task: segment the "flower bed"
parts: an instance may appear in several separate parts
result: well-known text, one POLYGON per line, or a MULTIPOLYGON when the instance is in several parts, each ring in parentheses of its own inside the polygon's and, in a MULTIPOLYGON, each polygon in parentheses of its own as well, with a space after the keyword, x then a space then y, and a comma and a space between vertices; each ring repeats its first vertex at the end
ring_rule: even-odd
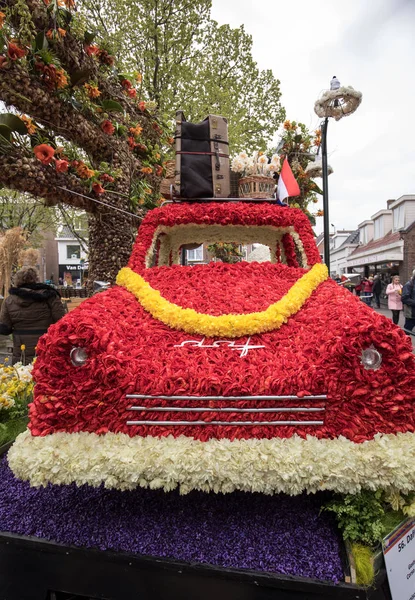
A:
POLYGON ((294 498, 282 495, 272 497, 238 492, 230 495, 208 494, 194 492, 184 497, 175 492, 167 494, 161 491, 139 489, 127 492, 80 486, 49 486, 37 489, 15 479, 4 458, 0 463, 0 530, 23 535, 29 535, 62 543, 104 550, 113 550, 220 566, 279 573, 336 582, 343 579, 339 537, 331 516, 320 512, 321 497, 301 496, 294 498))
POLYGON ((0 366, 0 446, 14 440, 17 435, 26 429, 27 423, 28 403, 32 400, 33 386, 32 373, 33 364, 25 366, 20 363, 10 366, 6 364, 0 366))

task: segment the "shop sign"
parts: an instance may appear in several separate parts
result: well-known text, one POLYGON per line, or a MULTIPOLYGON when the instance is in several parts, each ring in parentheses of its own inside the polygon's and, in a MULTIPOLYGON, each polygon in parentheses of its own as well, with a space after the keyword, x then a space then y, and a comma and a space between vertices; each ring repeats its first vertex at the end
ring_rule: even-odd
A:
POLYGON ((388 579, 393 600, 415 600, 415 517, 404 521, 383 540, 382 544, 388 579))
POLYGON ((85 264, 78 264, 74 265, 65 265, 64 268, 67 271, 71 271, 84 270, 87 268, 85 264))
POLYGON ((388 262, 399 261, 403 260, 403 256, 401 254, 391 255, 390 253, 386 253, 386 255, 382 253, 383 254, 375 254, 359 258, 352 260, 347 259, 347 268, 355 266, 372 264, 374 265, 380 263, 388 262))

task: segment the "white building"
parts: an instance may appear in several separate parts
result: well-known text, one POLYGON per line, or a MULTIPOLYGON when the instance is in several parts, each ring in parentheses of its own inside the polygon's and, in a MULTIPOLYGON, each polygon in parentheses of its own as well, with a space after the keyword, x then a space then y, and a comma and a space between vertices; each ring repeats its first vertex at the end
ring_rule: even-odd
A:
POLYGON ((379 210, 372 217, 359 225, 360 244, 350 255, 347 259, 347 270, 361 270, 366 276, 370 273, 380 272, 387 276, 398 274, 405 280, 409 277, 414 260, 415 253, 413 229, 415 222, 415 195, 404 195, 397 199, 388 199, 386 209, 379 210))
POLYGON ((74 235, 67 226, 63 226, 56 239, 58 247, 59 279, 66 280, 69 285, 82 285, 84 272, 87 268, 87 253, 83 248, 81 242, 74 235))

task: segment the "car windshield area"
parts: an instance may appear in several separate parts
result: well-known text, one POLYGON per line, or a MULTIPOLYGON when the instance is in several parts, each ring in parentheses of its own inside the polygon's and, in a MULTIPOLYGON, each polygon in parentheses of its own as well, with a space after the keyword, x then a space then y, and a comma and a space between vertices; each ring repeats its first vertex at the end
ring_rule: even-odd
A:
POLYGON ((268 226, 214 225, 187 224, 168 227, 161 226, 157 228, 153 240, 146 257, 146 268, 176 265, 194 265, 220 261, 230 263, 243 261, 280 263, 296 267, 308 268, 306 256, 300 236, 292 226, 282 227, 268 226))

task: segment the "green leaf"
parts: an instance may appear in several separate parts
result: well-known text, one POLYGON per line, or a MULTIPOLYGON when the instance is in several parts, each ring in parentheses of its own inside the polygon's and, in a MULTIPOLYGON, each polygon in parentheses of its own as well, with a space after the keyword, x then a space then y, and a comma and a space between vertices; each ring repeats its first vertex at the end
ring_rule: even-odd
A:
POLYGON ((96 32, 91 32, 85 31, 84 38, 85 43, 87 44, 91 44, 95 38, 97 34, 96 32))
POLYGON ((72 13, 66 9, 64 8, 59 8, 59 16, 63 18, 62 19, 67 26, 71 21, 73 17, 72 13))
POLYGON ((43 50, 47 50, 48 48, 48 41, 43 30, 36 35, 36 36, 32 44, 32 45, 34 52, 37 52, 43 50))
POLYGON ((74 72, 70 75, 71 83, 72 86, 79 86, 87 82, 90 76, 90 70, 88 69, 82 69, 84 70, 79 70, 74 72))
POLYGON ((3 125, 7 127, 12 132, 16 132, 22 135, 27 134, 27 129, 26 125, 20 118, 15 115, 8 113, 0 114, 0 126, 3 125))
POLYGON ((7 142, 11 142, 11 138, 12 132, 10 128, 5 125, 0 124, 0 136, 7 142))
POLYGON ((102 106, 106 111, 111 112, 124 112, 124 110, 121 104, 115 101, 111 100, 103 100, 102 102, 102 106))

